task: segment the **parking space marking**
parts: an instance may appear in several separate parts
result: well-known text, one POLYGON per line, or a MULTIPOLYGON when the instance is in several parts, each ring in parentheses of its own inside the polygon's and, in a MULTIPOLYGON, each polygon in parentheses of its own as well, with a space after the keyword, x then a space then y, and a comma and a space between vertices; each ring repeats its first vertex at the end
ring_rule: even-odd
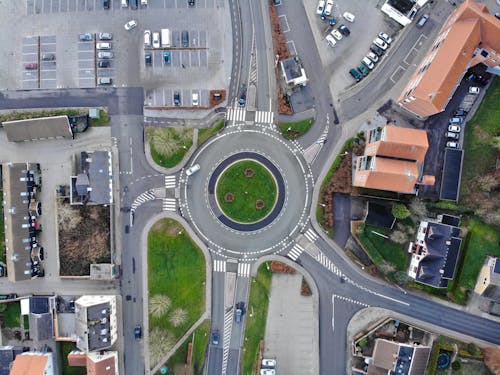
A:
POLYGON ((280 23, 282 27, 283 30, 281 31, 284 33, 289 32, 291 30, 288 23, 286 15, 280 15, 279 17, 280 23), (285 29, 284 25, 285 27, 286 24, 286 29, 285 29), (284 24, 283 23, 284 21, 284 24))
MULTIPOLYGON (((295 56, 297 55, 297 51, 293 40, 289 40, 291 41, 287 41, 286 43, 291 45, 293 48, 294 54, 293 52, 292 56, 295 55, 295 56)), ((290 51, 290 48, 289 49, 290 51)))
POLYGON ((403 60, 404 63, 408 65, 410 65, 413 58, 408 63, 407 59, 411 56, 409 55, 415 52, 417 52, 415 54, 419 52, 420 50, 420 49, 416 47, 419 46, 424 42, 420 40, 423 39, 428 39, 428 37, 423 34, 421 34, 407 54, 403 60))
POLYGON ((390 77, 391 82, 395 84, 397 80, 399 80, 406 69, 400 65, 397 68, 390 77), (394 80, 394 75, 395 77, 397 73, 398 75, 399 76, 395 79, 394 80), (401 71, 401 72, 399 75, 398 73, 401 71))

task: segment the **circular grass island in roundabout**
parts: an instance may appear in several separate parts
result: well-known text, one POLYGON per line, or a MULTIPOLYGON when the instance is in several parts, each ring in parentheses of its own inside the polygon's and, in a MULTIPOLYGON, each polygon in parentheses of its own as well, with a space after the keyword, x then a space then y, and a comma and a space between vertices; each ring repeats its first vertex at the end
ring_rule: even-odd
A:
POLYGON ((230 165, 222 172, 217 181, 216 188, 217 203, 222 212, 229 218, 237 222, 244 223, 253 223, 261 220, 267 216, 272 210, 275 205, 277 198, 277 187, 275 179, 269 170, 261 164, 252 160, 240 160, 230 165))

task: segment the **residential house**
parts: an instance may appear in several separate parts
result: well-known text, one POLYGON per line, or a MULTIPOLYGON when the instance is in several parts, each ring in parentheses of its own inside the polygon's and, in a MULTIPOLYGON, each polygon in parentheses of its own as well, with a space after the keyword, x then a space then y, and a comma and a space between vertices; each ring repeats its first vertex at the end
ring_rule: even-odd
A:
POLYGON ((500 20, 490 13, 486 5, 469 0, 465 0, 447 19, 429 50, 406 86, 398 100, 398 104, 410 112, 421 118, 425 118, 443 111, 446 107, 463 77, 469 68, 481 63, 488 67, 487 71, 497 75, 500 75, 500 20))
POLYGON ((53 354, 50 352, 45 353, 39 352, 26 352, 16 356, 11 369, 10 375, 55 375, 55 371, 53 361, 53 354))
POLYGON ((4 127, 9 142, 19 142, 32 141, 67 138, 68 139, 73 138, 73 133, 70 125, 68 116, 64 115, 62 116, 58 116, 38 118, 20 120, 8 121, 2 123, 3 129, 4 127))
POLYGON ((428 2, 428 0, 386 0, 382 6, 381 11, 397 22, 403 26, 405 26, 411 23, 420 8, 428 2))
POLYGON ((408 251, 412 256, 408 272, 409 277, 415 280, 416 282, 438 288, 446 288, 449 282, 454 277, 461 244, 459 223, 459 219, 455 217, 443 214, 441 222, 425 221, 421 222, 418 230, 416 242, 410 242, 408 251))
POLYGON ((15 346, 0 346, 0 375, 9 375, 12 364, 16 357, 24 352, 29 351, 29 347, 15 346))
POLYGON ((77 351, 73 351, 68 354, 68 364, 71 366, 75 366, 86 367, 87 375, 119 375, 118 364, 118 355, 116 351, 94 352, 86 353, 77 351))
POLYGON ((383 128, 371 129, 367 135, 364 155, 358 157, 353 175, 353 185, 357 187, 391 191, 408 194, 416 194, 418 185, 434 185, 434 176, 422 176, 423 164, 428 147, 427 131, 387 125, 383 128))
POLYGON ((477 282, 474 291, 478 294, 484 297, 496 302, 500 302, 500 258, 493 257, 487 256, 484 264, 478 276, 477 282))

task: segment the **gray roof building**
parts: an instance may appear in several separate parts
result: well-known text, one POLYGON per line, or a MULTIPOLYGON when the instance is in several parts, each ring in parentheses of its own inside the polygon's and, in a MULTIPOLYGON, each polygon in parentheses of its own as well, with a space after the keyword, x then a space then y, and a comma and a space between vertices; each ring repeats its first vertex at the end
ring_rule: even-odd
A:
POLYGON ((475 288, 475 292, 482 296, 492 300, 496 302, 500 302, 500 258, 493 257, 487 256, 484 264, 478 276, 478 279, 475 288))
POLYGON ((291 58, 284 60, 280 62, 284 78, 286 83, 291 86, 298 86, 300 85, 305 86, 309 80, 306 75, 305 71, 298 57, 291 57, 291 58))
POLYGON ((73 134, 69 122, 68 116, 56 116, 52 117, 47 117, 3 122, 2 124, 6 132, 8 141, 13 142, 17 142, 41 140, 65 138, 73 138, 73 134))
POLYGON ((50 340, 54 338, 53 317, 52 313, 35 314, 37 313, 29 313, 29 321, 30 337, 34 340, 39 341, 50 340))

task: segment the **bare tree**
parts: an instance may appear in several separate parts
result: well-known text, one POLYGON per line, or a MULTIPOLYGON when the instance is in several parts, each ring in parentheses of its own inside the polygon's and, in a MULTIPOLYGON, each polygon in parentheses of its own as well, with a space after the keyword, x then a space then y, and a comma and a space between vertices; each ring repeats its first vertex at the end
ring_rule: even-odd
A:
POLYGON ((57 209, 59 230, 69 231, 75 228, 79 225, 81 221, 81 217, 79 213, 75 212, 75 209, 71 205, 67 203, 63 203, 63 201, 58 198, 57 203, 57 209))
POLYGON ((151 366, 153 367, 157 365, 159 362, 175 344, 175 338, 173 334, 169 331, 163 330, 155 326, 149 333, 149 349, 151 366))
POLYGON ((426 203, 422 200, 418 198, 416 198, 410 203, 409 208, 411 213, 419 219, 421 219, 427 217, 428 213, 427 206, 426 208, 426 203))
POLYGON ((156 294, 158 295, 153 295, 149 300, 149 312, 153 317, 158 318, 166 314, 168 311, 171 305, 171 300, 168 296, 160 294, 156 294))
POLYGON ((170 323, 175 327, 178 327, 185 323, 187 320, 188 315, 186 310, 181 308, 177 308, 179 309, 176 309, 170 314, 169 319, 170 323))
POLYGON ((398 230, 396 230, 392 232, 390 236, 391 241, 392 241, 396 243, 403 244, 408 241, 408 237, 407 234, 402 231, 398 230))

